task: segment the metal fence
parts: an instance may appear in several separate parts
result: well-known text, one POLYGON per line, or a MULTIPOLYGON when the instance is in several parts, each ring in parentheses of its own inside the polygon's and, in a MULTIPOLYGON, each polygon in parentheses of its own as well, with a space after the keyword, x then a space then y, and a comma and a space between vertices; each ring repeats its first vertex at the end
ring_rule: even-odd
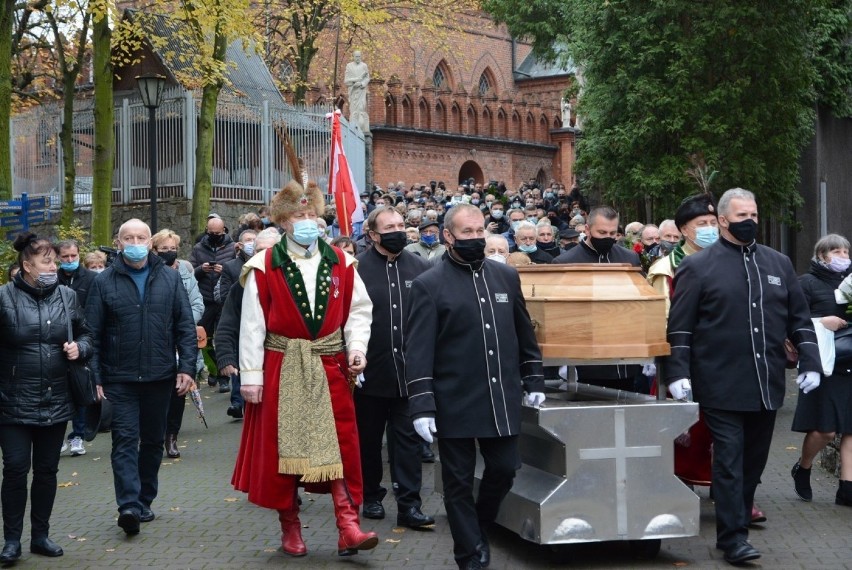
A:
MULTIPOLYGON (((221 100, 217 107, 213 156, 213 200, 264 204, 292 177, 284 143, 288 136, 310 179, 316 180, 323 190, 327 191, 328 180, 331 122, 325 115, 331 110, 325 107, 293 107, 265 102, 262 107, 221 100)), ((63 197, 64 170, 59 136, 62 114, 59 104, 46 104, 17 115, 11 121, 13 183, 13 194, 49 195, 52 207, 60 207, 63 197)), ((192 198, 195 172, 200 97, 181 88, 164 92, 163 102, 157 110, 157 174, 159 198, 179 197, 192 198)), ((148 111, 138 98, 128 97, 118 101, 115 110, 116 147, 112 199, 115 205, 149 200, 148 111)), ((91 100, 82 100, 74 107, 73 132, 76 171, 75 207, 91 206, 92 177, 94 154, 94 120, 91 100)), ((364 135, 344 119, 342 125, 345 152, 359 188, 364 188, 366 175, 364 135)))

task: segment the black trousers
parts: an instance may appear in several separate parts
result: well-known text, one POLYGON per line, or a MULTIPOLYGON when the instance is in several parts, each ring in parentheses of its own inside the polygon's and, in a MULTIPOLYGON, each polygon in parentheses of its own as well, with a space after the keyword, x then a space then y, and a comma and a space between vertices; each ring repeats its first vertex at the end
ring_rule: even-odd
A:
POLYGON ((119 510, 150 507, 158 492, 158 474, 163 454, 166 424, 170 398, 175 389, 175 379, 147 382, 109 383, 104 385, 105 396, 112 403, 113 415, 111 430, 112 440, 111 462, 113 471, 116 500, 119 510))
POLYGON ((422 470, 419 444, 420 440, 414 429, 409 413, 408 398, 387 398, 361 394, 356 388, 354 400, 359 437, 365 503, 383 500, 388 490, 380 485, 383 473, 382 452, 382 439, 387 425, 394 447, 393 454, 389 454, 391 474, 398 486, 397 498, 398 510, 402 512, 412 507, 420 507, 422 503, 420 493, 422 478, 422 470))
POLYGON ((180 431, 185 408, 186 395, 180 396, 177 395, 177 390, 172 390, 171 396, 168 407, 166 434, 178 434, 180 431))
POLYGON ((717 546, 726 549, 747 539, 754 495, 767 462, 777 411, 738 412, 701 407, 713 440, 712 486, 715 503, 717 534, 717 546))
POLYGON ((482 538, 484 529, 495 520, 503 499, 512 487, 514 477, 521 464, 517 436, 490 438, 438 438, 441 461, 444 501, 454 545, 454 557, 460 565, 477 555, 477 546, 482 538), (484 470, 476 501, 473 495, 474 472, 476 463, 476 442, 484 461, 484 470))
POLYGON ((23 530, 23 523, 27 500, 27 479, 31 466, 33 473, 31 492, 31 534, 33 538, 47 537, 49 532, 49 522, 57 490, 57 476, 61 445, 64 438, 67 422, 63 422, 48 426, 12 425, 0 425, 0 446, 3 456, 3 480, 0 489, 0 500, 2 507, 4 539, 20 541, 23 530))

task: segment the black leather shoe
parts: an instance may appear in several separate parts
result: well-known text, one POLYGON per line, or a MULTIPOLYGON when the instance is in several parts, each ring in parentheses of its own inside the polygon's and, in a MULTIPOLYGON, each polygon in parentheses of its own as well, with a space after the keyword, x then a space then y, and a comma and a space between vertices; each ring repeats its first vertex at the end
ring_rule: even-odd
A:
POLYGON ((117 524, 122 528, 127 535, 137 535, 140 531, 140 515, 135 509, 125 509, 120 511, 117 524))
POLYGON ((155 518, 155 514, 150 508, 146 507, 142 507, 141 512, 139 518, 140 522, 145 523, 153 521, 155 518))
POLYGON ((363 508, 363 517, 371 519, 385 519, 385 511, 381 502, 375 501, 371 502, 364 503, 363 508))
POLYGON ((760 558, 762 554, 747 542, 741 542, 726 550, 724 554, 724 559, 729 563, 735 565, 742 564, 748 561, 760 558))
POLYGON ((460 570, 478 570, 484 568, 475 556, 471 558, 464 564, 459 564, 460 570))
POLYGON ((422 463, 434 463, 436 458, 434 453, 428 444, 424 444, 421 449, 421 459, 422 463))
POLYGON ((482 533, 480 542, 477 546, 477 550, 479 553, 479 558, 478 560, 482 568, 488 567, 490 563, 490 545, 487 538, 484 533, 482 533))
POLYGON ((226 412, 228 416, 229 416, 235 419, 243 419, 243 410, 241 406, 229 406, 226 412))
POLYGON ((807 502, 811 502, 813 498, 812 488, 810 484, 811 469, 802 468, 798 460, 790 472, 794 482, 794 490, 797 496, 802 500, 807 502))
POLYGON ((399 512, 397 518, 397 526, 406 527, 413 529, 420 529, 430 525, 434 525, 435 521, 433 517, 425 515, 418 507, 413 506, 403 512, 399 512))
POLYGON ((21 545, 20 541, 11 540, 6 542, 0 554, 0 564, 4 564, 4 565, 13 563, 21 557, 21 545))
POLYGON ((62 548, 46 536, 41 538, 32 538, 30 551, 35 554, 50 557, 61 557, 64 553, 62 548))

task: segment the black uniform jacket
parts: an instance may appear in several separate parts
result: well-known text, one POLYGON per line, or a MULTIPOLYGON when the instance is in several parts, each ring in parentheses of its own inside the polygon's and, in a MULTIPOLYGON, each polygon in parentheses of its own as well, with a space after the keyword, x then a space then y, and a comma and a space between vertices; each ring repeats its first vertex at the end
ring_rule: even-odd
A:
POLYGON ((414 280, 410 296, 407 336, 405 340, 406 375, 411 418, 435 416, 438 437, 459 438, 507 436, 520 434, 522 392, 544 391, 541 355, 524 301, 517 270, 490 260, 472 264, 460 263, 447 254, 438 265, 414 280))
POLYGON ((364 372, 365 382, 360 390, 363 395, 392 398, 405 397, 409 394, 405 382, 405 360, 403 351, 409 295, 413 280, 427 270, 433 267, 432 263, 404 249, 392 262, 374 247, 358 255, 358 270, 373 304, 373 316, 370 339, 366 356, 367 366, 364 372))
POLYGON ((717 243, 683 260, 674 279, 672 300, 668 323, 668 340, 671 346, 671 356, 666 358, 664 370, 667 384, 682 378, 691 378, 694 399, 705 407, 733 411, 776 410, 782 406, 785 392, 785 361, 784 340, 789 337, 799 350, 799 372, 820 370, 820 359, 808 304, 789 258, 771 248, 753 243, 748 246, 739 246, 721 238, 717 243))
MULTIPOLYGON (((637 253, 615 244, 607 255, 602 255, 588 245, 586 241, 582 241, 576 246, 562 253, 553 259, 553 264, 608 263, 625 263, 638 268, 641 264, 637 253)), ((641 373, 641 367, 636 365, 596 365, 592 366, 577 366, 578 381, 590 383, 601 380, 629 380, 641 373)), ((624 323, 624 326, 628 327, 630 323, 624 323)))
POLYGON ((639 257, 635 252, 627 249, 616 244, 611 248, 610 252, 605 255, 600 254, 589 246, 586 241, 581 241, 578 247, 574 247, 562 253, 553 259, 552 263, 556 264, 569 263, 627 263, 637 267, 641 265, 639 257))

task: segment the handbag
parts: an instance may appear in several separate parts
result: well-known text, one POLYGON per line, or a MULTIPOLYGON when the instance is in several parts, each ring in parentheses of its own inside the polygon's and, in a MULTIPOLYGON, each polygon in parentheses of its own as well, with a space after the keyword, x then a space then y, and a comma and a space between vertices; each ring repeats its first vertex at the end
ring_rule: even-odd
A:
MULTIPOLYGON (((87 362, 78 357, 78 359, 68 361, 69 370, 68 375, 69 387, 74 404, 78 407, 90 406, 98 401, 97 390, 93 372, 89 367, 87 362)), ((72 326, 72 315, 69 301, 63 288, 60 286, 60 293, 67 317, 67 328, 68 342, 74 342, 72 326)))
POLYGON ((838 330, 834 332, 835 350, 835 367, 852 368, 852 330, 849 326, 838 330))
POLYGON ((786 338, 783 345, 785 352, 785 369, 793 369, 797 368, 798 364, 798 357, 799 357, 797 348, 789 338, 786 338))

